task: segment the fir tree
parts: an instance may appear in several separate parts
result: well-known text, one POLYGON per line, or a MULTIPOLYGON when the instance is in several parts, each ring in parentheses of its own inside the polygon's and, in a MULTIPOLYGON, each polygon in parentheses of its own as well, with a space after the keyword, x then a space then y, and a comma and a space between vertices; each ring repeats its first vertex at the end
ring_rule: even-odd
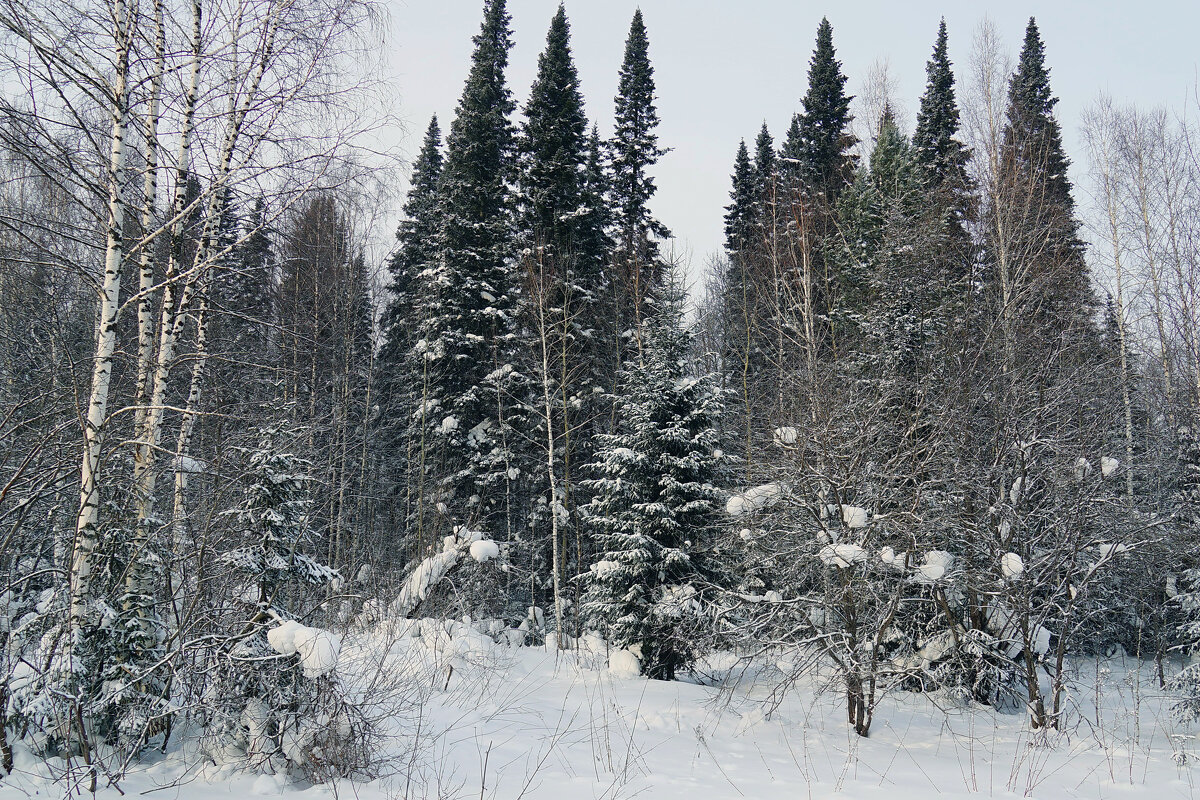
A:
POLYGON ((767 203, 771 184, 774 178, 777 167, 777 161, 774 149, 774 142, 765 121, 761 127, 755 141, 754 154, 754 170, 755 186, 758 193, 760 205, 767 203))
POLYGON ((842 74, 833 44, 832 28, 827 19, 823 18, 818 29, 815 48, 810 62, 808 88, 803 100, 804 111, 797 119, 796 139, 789 138, 791 145, 788 155, 799 160, 800 174, 812 192, 823 195, 831 205, 841 190, 852 182, 855 159, 849 152, 856 141, 848 128, 853 118, 849 111, 852 98, 845 93, 846 76, 842 74))
MULTIPOLYGON (((602 267, 606 252, 602 225, 599 149, 588 137, 577 71, 571 58, 569 22, 561 4, 551 23, 528 103, 520 143, 518 226, 523 245, 521 261, 528 288, 526 308, 529 327, 537 332, 542 359, 535 358, 527 371, 541 378, 538 408, 543 430, 535 437, 551 452, 537 461, 538 488, 547 490, 535 505, 534 525, 565 542, 575 522, 574 466, 589 455, 590 423, 597 415, 603 356, 595 336, 602 323, 602 267), (551 486, 561 495, 556 498, 547 496, 551 486)), ((534 561, 550 562, 540 544, 548 539, 538 534, 534 561)))
POLYGON ((403 376, 424 312, 424 302, 428 299, 423 292, 422 273, 437 263, 436 237, 438 228, 437 202, 439 181, 442 168, 441 135, 436 114, 431 119, 418 155, 413 165, 411 184, 402 212, 404 217, 396 232, 398 248, 388 261, 391 299, 384 313, 383 322, 384 341, 376 365, 380 375, 379 387, 382 394, 382 406, 387 414, 404 413, 404 408, 396 403, 401 400, 403 376))
POLYGON ((688 374, 690 336, 683 326, 683 295, 676 285, 669 285, 654 316, 647 323, 642 358, 629 364, 618 404, 618 428, 601 438, 589 485, 595 495, 585 514, 604 553, 581 578, 586 590, 581 607, 586 624, 605 632, 611 645, 635 650, 651 678, 671 679, 690 659, 690 646, 680 627, 681 605, 693 600, 698 590, 691 583, 706 569, 701 556, 712 534, 726 459, 718 448, 717 424, 721 410, 720 392, 708 378, 688 374))
POLYGON ((635 334, 645 314, 647 300, 661 281, 663 268, 657 240, 670 237, 670 231, 650 213, 649 203, 656 190, 650 171, 667 149, 659 148, 656 130, 659 120, 655 100, 653 69, 648 56, 648 40, 641 12, 637 10, 633 17, 620 70, 618 93, 615 100, 615 131, 610 145, 611 157, 610 195, 616 250, 614 257, 617 266, 616 313, 622 332, 632 328, 635 334))
POLYGON ((731 177, 732 187, 730 194, 731 202, 726 208, 725 221, 726 250, 731 260, 731 264, 748 248, 753 237, 753 231, 757 221, 757 183, 754 165, 751 162, 746 143, 742 140, 735 155, 734 170, 731 177))
POLYGON ((1030 18, 1017 68, 1010 80, 1006 126, 1003 135, 1002 167, 1005 184, 1015 195, 1036 198, 1026 215, 1023 235, 1037 238, 1025 249, 1038 253, 1037 264, 1032 270, 1041 301, 1038 321, 1045 327, 1066 333, 1068 340, 1076 341, 1095 332, 1093 317, 1097 309, 1097 302, 1091 287, 1068 174, 1069 161, 1063 147, 1060 127, 1054 116, 1054 108, 1058 101, 1050 88, 1044 48, 1035 20, 1030 18))
POLYGON ((417 527, 412 517, 425 493, 421 472, 422 456, 418 408, 427 375, 427 365, 423 355, 413 352, 431 299, 432 288, 425 280, 424 273, 437 267, 438 188, 442 167, 441 134, 436 115, 431 119, 413 169, 410 187, 403 210, 404 217, 397 229, 398 248, 388 261, 391 298, 382 317, 383 343, 375 363, 379 414, 376 425, 382 437, 381 464, 391 500, 386 506, 396 528, 417 527))
POLYGON ((960 314, 973 289, 971 283, 974 251, 967 226, 974 218, 973 184, 966 171, 971 151, 959 140, 960 116, 955 94, 955 80, 948 54, 947 26, 942 19, 931 58, 927 63, 927 86, 922 98, 912 142, 913 154, 921 172, 927 206, 923 218, 938 243, 930 252, 929 266, 936 274, 934 279, 941 283, 940 309, 946 318, 973 319, 972 315, 960 314))
MULTIPOLYGON (((486 0, 481 31, 474 39, 472 66, 449 133, 438 195, 437 266, 426 273, 429 295, 427 315, 415 346, 428 361, 426 388, 419 412, 427 441, 438 456, 425 461, 439 487, 441 505, 458 521, 487 522, 504 507, 513 471, 510 426, 512 397, 523 398, 522 390, 509 384, 521 374, 513 368, 514 337, 520 290, 513 263, 512 205, 508 189, 515 168, 511 114, 515 106, 503 76, 512 42, 505 0, 486 0)), ((436 539, 422 531, 418 535, 426 544, 436 539)))
POLYGON ((520 140, 521 168, 518 179, 519 193, 519 228, 529 245, 564 268, 580 258, 578 235, 585 166, 587 161, 587 127, 578 75, 570 50, 570 30, 564 7, 560 5, 550 25, 545 51, 539 56, 537 76, 524 111, 526 119, 520 140))
POLYGON ((926 66, 927 78, 926 90, 921 99, 912 145, 927 182, 935 188, 945 184, 960 188, 967 186, 965 168, 970 154, 965 145, 959 140, 960 116, 955 93, 955 79, 948 53, 948 38, 944 18, 940 24, 932 55, 926 66))

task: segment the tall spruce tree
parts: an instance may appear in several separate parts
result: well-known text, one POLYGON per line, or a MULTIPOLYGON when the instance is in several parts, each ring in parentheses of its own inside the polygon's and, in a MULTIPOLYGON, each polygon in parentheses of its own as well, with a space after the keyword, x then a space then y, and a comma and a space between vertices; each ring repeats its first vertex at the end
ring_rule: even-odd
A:
POLYGON ((1037 264, 1031 268, 1039 297, 1037 317, 1045 330, 1059 332, 1075 343, 1095 333, 1094 317, 1099 307, 1089 279, 1068 171, 1069 161, 1064 150, 1060 127, 1053 113, 1058 100, 1049 86, 1049 69, 1045 63, 1045 51, 1035 19, 1029 19, 1018 66, 1009 83, 1007 119, 1003 134, 1002 169, 1005 186, 1014 196, 1032 198, 1027 204, 1019 235, 1037 241, 1027 241, 1021 250, 1036 254, 1037 264))
POLYGON ((438 265, 437 235, 439 230, 438 191, 442 168, 441 133, 436 114, 431 119, 412 171, 411 184, 403 209, 404 218, 397 228, 398 248, 388 261, 391 298, 382 316, 383 343, 376 360, 376 388, 379 410, 376 426, 381 438, 381 469, 388 500, 384 507, 392 529, 416 527, 414 517, 427 490, 421 468, 424 463, 419 409, 427 374, 425 354, 413 352, 421 331, 431 290, 423 275, 438 265))
POLYGON ((969 150, 958 138, 960 126, 960 116, 955 93, 955 79, 948 53, 948 35, 944 18, 940 23, 932 55, 926 66, 927 80, 926 89, 921 99, 912 145, 918 161, 921 165, 928 183, 936 187, 947 183, 957 186, 965 185, 965 169, 969 156, 969 150))
POLYGON ((646 674, 652 678, 671 679, 693 656, 680 614, 698 594, 693 582, 707 570, 703 556, 711 542, 720 506, 719 486, 724 482, 727 459, 719 449, 717 424, 721 413, 720 391, 708 377, 688 374, 690 335, 684 326, 684 294, 674 280, 664 288, 656 313, 647 320, 641 359, 631 359, 618 403, 618 428, 601 437, 589 485, 595 495, 584 514, 601 547, 602 555, 581 578, 586 589, 581 608, 586 625, 605 633, 613 647, 632 648, 639 654, 646 674))
POLYGON ((521 270, 527 285, 526 314, 528 328, 535 332, 537 354, 525 371, 537 377, 540 388, 536 404, 541 429, 534 438, 542 447, 535 472, 538 501, 534 507, 534 564, 554 563, 552 577, 560 600, 563 568, 580 571, 583 545, 577 537, 575 472, 589 454, 591 421, 598 416, 602 387, 603 352, 596 345, 603 314, 602 278, 605 255, 599 154, 589 139, 578 75, 570 51, 570 30, 564 7, 560 5, 551 23, 528 103, 520 143, 520 169, 517 180, 519 236, 522 242, 521 270), (564 546, 574 537, 576 547, 564 546))
POLYGON ((833 43, 831 26, 827 18, 822 18, 817 34, 815 48, 810 61, 807 91, 803 99, 803 113, 797 117, 796 140, 791 142, 789 155, 799 160, 800 175, 813 193, 823 195, 828 203, 834 203, 839 193, 853 181, 855 158, 849 151, 857 141, 848 129, 853 118, 850 112, 851 97, 845 93, 846 76, 842 72, 833 43))
POLYGON ((912 144, 916 159, 922 169, 923 177, 937 213, 944 215, 947 235, 951 243, 963 245, 966 239, 965 225, 970 216, 971 183, 966 171, 971 151, 959 140, 960 116, 955 93, 955 79, 948 53, 948 36, 944 18, 940 23, 932 55, 926 66, 927 78, 926 90, 922 97, 912 144))
POLYGON ((756 225, 757 185, 755 166, 751 161, 745 140, 741 140, 735 155, 734 170, 731 176, 732 186, 730 193, 731 203, 726 207, 725 222, 725 245, 727 254, 731 260, 731 267, 736 269, 736 257, 747 249, 753 238, 753 229, 756 225))
POLYGON ((657 188, 650 171, 667 149, 659 148, 656 130, 659 120, 655 100, 653 69, 648 56, 648 39, 640 9, 634 13, 626 43, 615 104, 615 129, 611 143, 610 203, 613 216, 616 274, 615 292, 616 316, 620 323, 618 345, 627 330, 635 335, 647 309, 647 302, 663 278, 663 266, 658 241, 670 237, 670 231, 650 213, 649 203, 657 188))
MULTIPOLYGON (((431 544, 452 522, 488 523, 510 508, 512 484, 519 468, 512 464, 511 415, 523 400, 521 388, 510 385, 521 374, 512 365, 520 289, 513 263, 513 218, 508 186, 514 171, 513 131, 510 116, 515 107, 504 76, 512 41, 505 0, 486 0, 480 33, 475 36, 471 69, 449 133, 439 190, 436 268, 428 272, 427 313, 416 346, 429 363, 419 414, 427 446, 435 455, 423 461, 437 485, 436 515, 423 515, 418 540, 431 544), (425 523, 437 521, 428 531, 425 523)), ((507 535, 511 516, 505 513, 505 531, 492 530, 493 535, 507 535)))

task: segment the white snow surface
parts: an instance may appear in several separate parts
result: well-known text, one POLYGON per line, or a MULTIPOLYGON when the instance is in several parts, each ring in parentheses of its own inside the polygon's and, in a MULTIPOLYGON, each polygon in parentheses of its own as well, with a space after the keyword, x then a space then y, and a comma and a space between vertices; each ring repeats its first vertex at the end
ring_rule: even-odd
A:
POLYGON ((782 499, 784 490, 783 485, 779 483, 768 483, 748 489, 739 494, 732 495, 727 501, 726 510, 729 515, 735 516, 760 510, 774 505, 782 499))
MULTIPOLYGON (((1195 754, 1197 728, 1175 722, 1168 709, 1178 696, 1158 688, 1153 663, 1120 657, 1097 662, 1087 657, 1069 665, 1079 691, 1071 691, 1069 728, 1063 733, 1031 731, 1023 709, 1008 711, 900 690, 881 696, 870 738, 859 738, 847 729, 844 696, 822 688, 841 685, 826 668, 802 676, 788 692, 773 694, 791 666, 808 658, 798 651, 750 664, 733 653, 715 653, 699 663, 696 677, 672 682, 639 680, 613 670, 611 660, 633 667, 637 655, 619 650, 609 654, 599 637, 588 635, 565 650, 517 646, 496 621, 400 620, 345 636, 337 675, 379 724, 377 745, 384 762, 379 778, 315 786, 283 774, 261 774, 238 763, 213 763, 196 752, 183 733, 172 737, 170 751, 135 765, 117 789, 100 780, 99 800, 166 797, 176 800, 269 797, 291 800, 434 798, 488 799, 649 798, 656 800, 725 800, 801 798, 860 800, 925 800, 929 798, 1006 798, 1164 800, 1196 797, 1200 763, 1193 755, 1176 764, 1174 750, 1195 754)), ((43 762, 18 743, 14 774, 0 782, 0 800, 63 797, 68 787, 49 780, 67 768, 62 758, 43 762)), ((922 640, 915 658, 931 662, 946 653, 945 635, 922 640)), ((248 706, 243 722, 249 730, 263 723, 262 709, 248 706)))
POLYGON ((628 649, 619 649, 612 652, 609 658, 608 672, 614 678, 624 680, 631 680, 641 676, 641 663, 637 656, 628 649))
POLYGON ((865 527, 868 523, 869 519, 869 513, 866 509, 856 506, 843 504, 840 507, 841 518, 846 527, 853 529, 865 527))
POLYGON ((917 568, 917 576, 920 581, 934 582, 940 580, 946 573, 952 569, 955 557, 947 551, 933 550, 925 554, 924 563, 917 568))

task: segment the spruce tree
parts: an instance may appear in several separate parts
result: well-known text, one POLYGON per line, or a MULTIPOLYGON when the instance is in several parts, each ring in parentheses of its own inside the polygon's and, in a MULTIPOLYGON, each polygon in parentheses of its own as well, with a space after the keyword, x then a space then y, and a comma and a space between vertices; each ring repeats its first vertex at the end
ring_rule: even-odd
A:
POLYGON ((518 226, 527 245, 565 269, 570 266, 573 273, 580 257, 578 235, 585 166, 587 161, 587 126, 577 70, 571 57, 569 21, 561 4, 550 24, 545 51, 539 56, 537 76, 524 109, 525 121, 520 139, 519 206, 518 226))
MULTIPOLYGON (((959 139, 960 115, 955 94, 955 79, 948 53, 947 27, 942 19, 932 55, 926 66, 927 76, 926 90, 921 99, 912 145, 928 191, 933 199, 936 213, 944 214, 948 243, 966 245, 965 223, 970 218, 971 182, 965 169, 971 152, 959 139)), ((961 262, 967 260, 959 253, 955 253, 961 262)))
POLYGON ((1020 235, 1027 239, 1022 250, 1039 254, 1030 269, 1040 298, 1037 320, 1047 335, 1052 331, 1079 345, 1096 333, 1093 318, 1098 306, 1089 278, 1068 171, 1069 163, 1062 142, 1060 127, 1053 113, 1058 100, 1049 86, 1049 69, 1045 63, 1045 50, 1034 18, 1028 24, 1018 66, 1010 80, 1006 126, 1003 133, 1002 178, 1016 200, 1030 196, 1020 235))
POLYGON ((761 127, 755 141, 754 154, 754 168, 755 184, 759 197, 759 204, 766 204, 771 183, 777 168, 777 162, 773 139, 765 121, 761 127))
POLYGON ((932 55, 926 66, 927 78, 926 90, 921 99, 912 145, 928 183, 934 187, 948 184, 964 188, 966 179, 965 170, 970 152, 958 138, 960 127, 960 116, 955 93, 955 79, 948 53, 948 36, 944 18, 940 24, 932 55))
MULTIPOLYGON (((486 0, 480 34, 475 36, 471 69, 450 130, 438 195, 437 265, 426 273, 428 290, 427 313, 415 346, 429 363, 419 414, 427 446, 437 457, 423 459, 438 487, 438 521, 487 523, 505 508, 518 467, 512 464, 511 410, 523 399, 522 389, 511 385, 521 374, 513 367, 514 338, 520 291, 513 263, 512 204, 508 189, 514 170, 513 133, 510 117, 515 105, 503 77, 512 43, 505 0, 486 0)), ((419 531, 417 537, 426 543, 435 542, 439 531, 419 531)))
POLYGON ((731 268, 736 269, 735 263, 739 255, 745 252, 753 240, 753 230, 757 221, 757 177, 745 141, 742 139, 736 152, 732 177, 731 202, 726 208, 725 221, 726 251, 731 260, 731 268))
POLYGON ((384 313, 382 325, 384 340, 376 364, 380 377, 381 404, 387 414, 404 413, 404 409, 394 403, 401 398, 392 394, 402 390, 403 375, 424 313, 423 272, 435 266, 437 258, 436 240, 439 219, 437 211, 438 187, 442 168, 441 131, 435 114, 427 127, 422 146, 413 165, 411 184, 402 212, 404 217, 396 232, 398 247, 387 263, 391 299, 384 313))
POLYGON ((663 269, 658 240, 670 238, 670 231, 650 213, 649 203, 656 190, 650 171, 667 149, 659 148, 656 130, 659 120, 655 100, 653 69, 649 59, 646 30, 640 9, 633 16, 620 71, 618 93, 615 100, 614 135, 611 141, 610 203, 613 215, 616 272, 615 301, 620 336, 631 330, 635 337, 647 308, 647 301, 661 282, 663 269))
POLYGON ((581 579, 586 589, 581 608, 586 625, 605 632, 612 646, 631 649, 638 654, 648 677, 670 679, 689 661, 691 648, 681 627, 681 606, 696 597, 695 579, 707 569, 703 555, 711 540, 720 505, 718 487, 725 480, 726 458, 718 448, 718 421, 721 411, 720 392, 708 377, 689 374, 690 335, 683 326, 684 296, 676 283, 666 286, 656 312, 647 322, 641 358, 629 363, 618 403, 618 428, 612 433, 601 436, 589 486, 595 494, 584 515, 604 552, 581 579))
POLYGON ((857 142, 848 129, 853 118, 850 112, 851 97, 845 93, 846 76, 841 73, 841 63, 837 60, 832 37, 832 28, 827 18, 823 18, 818 28, 815 48, 810 61, 807 91, 803 99, 803 113, 797 117, 795 140, 789 131, 788 157, 798 158, 800 175, 814 194, 823 195, 828 203, 833 204, 841 190, 853 181, 855 158, 849 151, 857 142))
POLYGON ((429 122, 421 149, 413 165, 410 188, 403 209, 404 218, 397 228, 398 247, 387 263, 391 297, 382 317, 383 342, 375 362, 379 414, 375 423, 381 438, 381 468, 389 502, 385 504, 392 528, 417 527, 413 516, 426 491, 421 470, 423 458, 419 408, 428 375, 424 354, 413 352, 422 327, 433 290, 424 277, 427 270, 434 270, 438 263, 437 236, 440 220, 437 212, 438 190, 442 167, 441 134, 436 114, 429 122))
MULTIPOLYGON (((541 357, 532 359, 525 371, 538 377, 537 408, 542 430, 533 437, 545 451, 537 457, 536 482, 539 497, 532 522, 540 532, 535 538, 534 563, 551 561, 555 548, 541 546, 549 540, 542 532, 569 542, 575 523, 574 470, 589 455, 590 423, 598 415, 603 353, 596 345, 596 333, 603 323, 602 271, 606 250, 603 239, 598 151, 589 139, 578 75, 571 56, 569 23, 561 4, 551 23, 525 113, 520 141, 520 168, 517 180, 519 237, 522 243, 521 270, 527 282, 526 322, 537 338, 531 343, 541 357)), ((564 559, 560 558, 551 577, 560 582, 564 559)))

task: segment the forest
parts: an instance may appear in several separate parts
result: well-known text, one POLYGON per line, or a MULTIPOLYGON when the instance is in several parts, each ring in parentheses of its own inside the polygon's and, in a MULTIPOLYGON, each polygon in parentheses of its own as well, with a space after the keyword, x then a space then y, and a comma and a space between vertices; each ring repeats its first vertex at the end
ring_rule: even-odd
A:
MULTIPOLYGON (((111 791, 161 757, 309 785, 391 778, 389 797, 452 797, 416 783, 431 780, 424 705, 474 674, 481 687, 526 649, 612 677, 735 692, 749 674, 767 720, 799 694, 834 704, 849 737, 867 740, 908 702, 996 715, 1047 748, 1100 723, 1102 661, 1135 662, 1174 732, 1200 718, 1200 138, 1194 103, 1169 110, 1094 100, 1083 119, 1087 164, 1069 161, 1043 38, 1035 18, 1012 54, 987 22, 970 32, 970 63, 951 63, 947 23, 931 20, 927 81, 910 131, 881 77, 867 97, 851 97, 829 19, 820 19, 791 126, 734 143, 722 252, 694 274, 654 210, 662 142, 649 32, 639 10, 628 28, 611 117, 586 116, 566 7, 551 18, 532 87, 520 98, 505 79, 514 36, 505 0, 486 0, 454 118, 428 121, 384 255, 370 244, 384 181, 376 150, 380 8, 363 0, 0 0, 0 721, 0 787, 23 771, 79 794, 111 791), (436 667, 395 656, 435 639, 436 667)), ((1182 769, 1195 757, 1173 732, 1163 762, 1182 769)))

